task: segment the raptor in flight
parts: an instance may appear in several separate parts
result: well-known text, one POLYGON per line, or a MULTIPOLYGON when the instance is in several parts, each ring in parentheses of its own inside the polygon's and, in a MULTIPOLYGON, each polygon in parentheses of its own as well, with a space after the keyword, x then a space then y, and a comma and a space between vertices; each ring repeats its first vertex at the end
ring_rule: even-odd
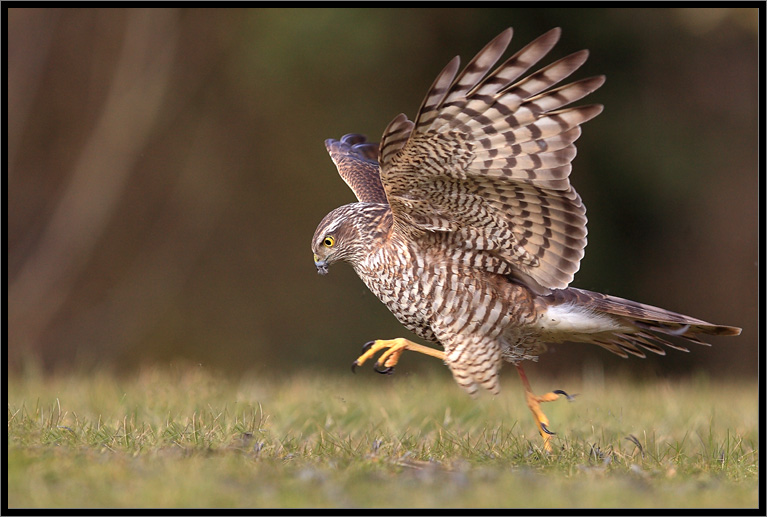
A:
POLYGON ((568 287, 578 269, 587 241, 585 207, 569 180, 580 126, 603 111, 600 105, 567 107, 603 85, 603 75, 554 87, 584 63, 588 53, 584 49, 523 77, 557 42, 561 29, 552 29, 494 68, 513 36, 509 28, 493 40, 459 73, 459 57, 449 62, 431 86, 413 122, 401 113, 385 129, 380 145, 367 142, 363 136, 352 134, 325 143, 331 158, 359 201, 332 210, 318 225, 312 241, 315 265, 323 275, 334 262, 346 261, 403 325, 425 340, 439 344, 443 351, 401 338, 369 342, 354 365, 360 365, 380 351, 375 369, 389 373, 406 349, 443 359, 459 385, 473 394, 481 387, 498 394, 500 369, 504 360, 516 365, 546 450, 550 450, 548 420, 539 405, 567 394, 559 390, 540 396, 533 394, 521 364, 525 360, 536 359, 547 344, 567 341, 593 343, 624 357, 645 357, 645 350, 664 355, 663 346, 687 350, 661 336, 677 336, 702 345, 699 335, 739 335, 740 328, 718 325, 626 299, 568 287))

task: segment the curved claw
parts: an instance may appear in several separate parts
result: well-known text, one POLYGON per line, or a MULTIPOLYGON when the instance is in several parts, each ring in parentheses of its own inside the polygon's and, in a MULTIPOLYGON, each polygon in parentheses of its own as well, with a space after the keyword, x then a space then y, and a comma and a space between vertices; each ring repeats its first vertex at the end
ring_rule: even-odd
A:
POLYGON ((546 425, 541 422, 540 425, 540 426, 544 432, 550 435, 556 435, 556 433, 552 431, 549 430, 546 425))
POLYGON ((561 395, 564 395, 568 401, 572 402, 574 399, 578 394, 569 395, 563 390, 554 390, 553 393, 561 395))
POLYGON ((374 366, 374 369, 377 373, 382 374, 389 375, 393 373, 394 371, 394 367, 381 367, 377 362, 374 366))
POLYGON ((356 367, 360 365, 358 363, 355 359, 355 362, 354 360, 351 366, 351 369, 353 373, 356 373, 356 367))
POLYGON ((367 342, 363 345, 362 350, 363 353, 367 352, 375 343, 375 340, 367 342))

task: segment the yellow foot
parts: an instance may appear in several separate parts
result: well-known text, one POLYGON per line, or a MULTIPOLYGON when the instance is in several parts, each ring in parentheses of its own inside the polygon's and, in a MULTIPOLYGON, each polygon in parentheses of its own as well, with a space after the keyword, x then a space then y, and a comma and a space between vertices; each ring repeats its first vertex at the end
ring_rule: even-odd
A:
POLYGON ((363 348, 363 354, 356 359, 352 364, 352 371, 355 371, 356 367, 360 366, 374 355, 381 350, 385 350, 375 363, 374 368, 378 373, 389 374, 393 372, 394 367, 405 350, 409 350, 421 353, 444 360, 445 356, 443 351, 438 350, 418 344, 403 338, 397 338, 390 340, 377 340, 366 343, 363 348))
POLYGON ((516 365, 519 374, 524 386, 527 404, 532 413, 539 431, 543 439, 544 449, 547 452, 551 452, 552 448, 550 442, 552 435, 557 434, 549 430, 549 420, 540 408, 540 403, 554 401, 558 399, 560 395, 564 395, 569 401, 573 400, 574 396, 568 395, 564 390, 556 390, 540 396, 533 394, 531 387, 524 371, 520 365, 516 365))

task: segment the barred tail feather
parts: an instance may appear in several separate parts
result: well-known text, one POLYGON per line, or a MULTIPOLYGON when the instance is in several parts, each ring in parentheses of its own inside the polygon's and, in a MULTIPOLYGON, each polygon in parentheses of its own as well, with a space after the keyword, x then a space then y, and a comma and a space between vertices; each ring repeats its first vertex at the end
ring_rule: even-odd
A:
POLYGON ((625 358, 631 355, 643 358, 645 349, 660 355, 666 355, 662 346, 686 352, 690 350, 664 338, 681 338, 700 345, 710 346, 699 335, 733 336, 742 333, 740 328, 715 324, 653 306, 617 297, 575 288, 555 290, 543 298, 549 306, 542 324, 551 341, 576 341, 593 343, 625 358))

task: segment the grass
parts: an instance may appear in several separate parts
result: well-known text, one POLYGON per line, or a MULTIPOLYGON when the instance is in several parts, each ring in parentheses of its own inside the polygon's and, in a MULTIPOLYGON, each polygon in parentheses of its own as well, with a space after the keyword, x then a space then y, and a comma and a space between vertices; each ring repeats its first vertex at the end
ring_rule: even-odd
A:
MULTIPOLYGON (((758 390, 756 382, 714 382, 701 377, 678 381, 631 382, 614 380, 592 383, 574 379, 555 384, 581 394, 574 403, 560 401, 543 406, 556 432, 554 454, 544 455, 517 378, 504 376, 502 395, 471 400, 448 377, 419 374, 386 377, 363 374, 329 378, 296 375, 275 381, 250 377, 235 380, 195 367, 145 370, 125 379, 103 374, 44 377, 39 375, 11 376, 8 385, 8 508, 75 507, 159 508, 164 507, 412 507, 488 507, 601 508, 756 507, 758 503, 758 390)), ((533 378, 534 387, 549 386, 545 379, 533 378)))

